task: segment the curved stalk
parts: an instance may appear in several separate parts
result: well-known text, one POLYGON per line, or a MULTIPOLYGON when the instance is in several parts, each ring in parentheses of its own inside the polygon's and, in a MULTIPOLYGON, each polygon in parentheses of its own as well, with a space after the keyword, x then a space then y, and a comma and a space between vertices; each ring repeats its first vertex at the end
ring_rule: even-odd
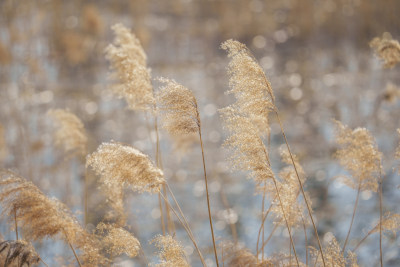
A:
POLYGON ((361 189, 361 179, 359 183, 359 184, 356 198, 354 206, 353 211, 352 217, 350 225, 345 241, 342 249, 342 253, 344 253, 348 240, 353 224, 357 207, 358 205, 359 197, 361 189))
POLYGON ((324 267, 326 266, 325 259, 322 249, 322 247, 318 233, 312 214, 310 205, 306 197, 302 182, 301 181, 297 168, 294 161, 293 154, 292 154, 284 131, 283 126, 281 121, 276 107, 274 102, 274 107, 275 107, 274 111, 278 121, 287 148, 296 174, 304 200, 306 204, 309 215, 313 226, 314 230, 318 243, 319 251, 320 251, 324 267))
MULTIPOLYGON (((208 183, 207 179, 206 170, 205 160, 203 144, 201 131, 201 127, 199 124, 199 136, 201 148, 203 165, 204 177, 206 189, 206 194, 208 211, 210 227, 212 236, 213 245, 216 263, 217 267, 219 267, 218 257, 216 248, 216 244, 214 234, 212 219, 211 212, 209 196, 208 183)), ((198 118, 199 123, 200 122, 199 115, 197 113, 198 118)))

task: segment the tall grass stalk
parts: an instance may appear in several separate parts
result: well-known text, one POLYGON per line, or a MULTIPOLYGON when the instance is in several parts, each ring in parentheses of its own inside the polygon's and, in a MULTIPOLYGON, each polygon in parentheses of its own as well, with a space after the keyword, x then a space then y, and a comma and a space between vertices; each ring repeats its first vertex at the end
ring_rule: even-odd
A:
POLYGON ((360 180, 357 192, 357 194, 353 210, 353 212, 350 225, 348 231, 342 250, 342 253, 344 253, 350 234, 353 224, 356 212, 357 207, 358 205, 359 197, 361 189, 361 180, 360 180))

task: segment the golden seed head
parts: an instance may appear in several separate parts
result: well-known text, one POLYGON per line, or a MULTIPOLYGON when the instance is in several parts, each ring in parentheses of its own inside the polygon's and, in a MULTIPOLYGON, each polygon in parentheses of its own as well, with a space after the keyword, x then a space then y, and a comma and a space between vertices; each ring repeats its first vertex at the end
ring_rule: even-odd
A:
POLYGON ((187 267, 191 266, 187 263, 182 245, 176 240, 172 237, 168 235, 163 236, 159 235, 152 240, 151 243, 154 243, 159 250, 158 255, 160 259, 160 263, 154 266, 161 267, 187 267))
POLYGON ((224 127, 229 131, 230 135, 224 142, 223 146, 229 149, 233 152, 229 159, 234 170, 249 171, 248 179, 249 178, 253 179, 258 187, 262 188, 264 183, 270 179, 274 179, 274 175, 269 164, 269 158, 264 145, 259 135, 259 132, 253 123, 249 119, 249 118, 240 114, 233 108, 230 106, 220 110, 221 116, 224 123, 224 127))
POLYGON ((269 133, 269 124, 268 115, 271 110, 274 110, 274 96, 272 88, 261 67, 250 52, 245 45, 237 41, 232 40, 228 40, 221 44, 221 48, 227 51, 231 60, 228 66, 228 73, 230 77, 229 83, 231 90, 227 92, 234 94, 236 101, 235 105, 239 111, 251 119, 253 123, 257 126, 261 134, 264 135, 269 133))
POLYGON ((87 150, 87 136, 82 122, 77 116, 70 112, 66 110, 60 109, 53 109, 48 111, 49 116, 53 119, 56 129, 54 133, 55 145, 60 147, 67 153, 74 155, 85 155, 87 150))
POLYGON ((370 43, 370 47, 374 49, 376 54, 380 58, 384 61, 384 67, 387 68, 393 68, 396 64, 400 62, 400 45, 398 41, 393 39, 392 38, 390 34, 384 34, 383 38, 375 37, 370 43))
POLYGON ((157 106, 161 116, 163 127, 172 135, 183 135, 193 133, 198 133, 200 125, 200 121, 196 99, 191 91, 182 85, 171 79, 159 78, 159 81, 163 84, 156 96, 157 100, 157 106))
POLYGON ((138 255, 140 248, 140 244, 138 240, 130 233, 124 229, 120 227, 109 224, 100 223, 96 227, 100 234, 104 236, 101 240, 103 246, 107 251, 110 255, 117 256, 125 254, 132 258, 138 255))
POLYGON ((346 168, 351 173, 352 177, 350 178, 343 178, 345 183, 352 188, 357 190, 360 185, 360 190, 370 190, 376 192, 378 188, 378 180, 382 168, 381 165, 382 154, 378 150, 374 139, 370 134, 366 128, 357 128, 352 130, 338 121, 335 121, 336 127, 336 142, 342 147, 336 152, 335 156, 339 159, 340 164, 346 168))
POLYGON ((91 166, 96 173, 102 177, 102 182, 111 186, 117 183, 123 186, 130 186, 134 191, 141 192, 159 192, 161 184, 165 182, 162 171, 153 165, 149 157, 138 150, 131 146, 115 142, 101 144, 95 152, 87 156, 87 166, 91 166))
POLYGON ((23 240, 16 240, 18 241, 11 240, 6 241, 0 241, 0 262, 4 263, 4 266, 35 266, 40 263, 40 258, 38 254, 35 250, 31 243, 23 240))
POLYGON ((108 46, 105 51, 106 57, 110 62, 113 70, 112 77, 117 80, 113 87, 113 91, 117 96, 126 100, 130 109, 137 110, 147 110, 152 109, 155 102, 153 92, 153 88, 151 82, 151 78, 150 71, 147 67, 147 57, 139 41, 134 34, 131 33, 130 30, 121 24, 115 24, 112 28, 116 36, 114 43, 108 46))

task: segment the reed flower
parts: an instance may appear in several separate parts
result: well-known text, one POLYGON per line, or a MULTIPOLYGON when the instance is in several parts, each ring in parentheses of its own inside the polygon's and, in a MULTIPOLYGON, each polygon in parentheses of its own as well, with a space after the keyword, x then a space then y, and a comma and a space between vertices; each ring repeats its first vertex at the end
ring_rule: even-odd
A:
POLYGON ((244 171, 248 171, 248 178, 252 179, 255 181, 259 191, 264 191, 264 183, 268 182, 269 179, 275 179, 269 163, 269 158, 265 147, 258 133, 259 133, 256 127, 249 118, 238 113, 233 107, 230 106, 220 110, 221 116, 224 123, 224 127, 229 131, 230 135, 224 142, 223 146, 233 151, 229 159, 234 170, 244 171))
POLYGON ((385 34, 382 38, 376 37, 370 42, 370 46, 375 50, 375 52, 378 56, 380 58, 384 61, 384 67, 387 68, 393 68, 396 64, 400 62, 400 45, 398 41, 391 38, 393 37, 389 36, 385 36, 385 34))
POLYGON ((23 240, 16 240, 18 241, 12 240, 13 241, 7 240, 9 241, 0 241, 0 262, 5 266, 15 266, 19 267, 26 266, 34 266, 40 263, 40 258, 38 254, 35 250, 31 243, 29 243, 23 240))
POLYGON ((130 30, 121 24, 115 24, 112 28, 116 36, 113 44, 111 44, 105 49, 106 57, 110 62, 113 72, 112 77, 117 80, 116 84, 112 87, 114 92, 119 98, 124 98, 127 102, 130 109, 137 110, 147 110, 152 108, 154 104, 153 88, 151 82, 150 69, 147 68, 147 57, 139 41, 134 34, 131 33, 130 30))
MULTIPOLYGON (((304 218, 308 218, 305 214, 306 210, 304 203, 300 202, 298 198, 300 191, 300 187, 298 182, 296 173, 293 167, 290 155, 286 149, 283 149, 280 151, 282 160, 286 165, 279 173, 280 180, 277 184, 281 198, 283 209, 285 213, 288 223, 292 227, 298 227, 304 223, 309 221, 304 218)), ((279 206, 280 204, 276 195, 276 191, 271 188, 270 191, 270 197, 275 200, 273 201, 274 205, 271 209, 271 212, 276 216, 275 223, 284 223, 284 215, 282 212, 282 208, 279 206)), ((305 173, 297 158, 293 154, 296 167, 297 171, 303 184, 306 180, 305 173)), ((309 199, 307 200, 311 203, 309 199)))
MULTIPOLYGON (((325 267, 344 267, 349 266, 354 267, 358 267, 356 254, 349 251, 345 257, 340 246, 335 237, 334 236, 325 249, 324 248, 325 263, 326 261, 325 267)), ((319 251, 313 248, 311 251, 311 254, 314 258, 312 262, 316 262, 315 266, 324 266, 319 251)))
POLYGON ((158 255, 160 259, 160 263, 154 266, 161 267, 187 267, 191 266, 187 263, 182 245, 179 242, 169 235, 163 236, 159 235, 151 241, 159 250, 158 255))
POLYGON ((88 263, 96 263, 101 262, 104 258, 100 255, 94 239, 80 225, 69 209, 65 205, 54 198, 49 198, 45 195, 31 182, 27 181, 23 178, 9 171, 1 171, 0 187, 2 188, 0 192, 0 202, 2 206, 2 216, 6 216, 11 225, 14 223, 14 215, 19 223, 19 227, 22 228, 24 235, 27 240, 40 241, 47 237, 54 238, 59 238, 71 245, 75 245, 83 251, 85 258, 88 263))
POLYGON ((70 112, 66 110, 60 109, 53 109, 48 111, 49 116, 53 119, 56 129, 54 133, 55 144, 63 149, 67 153, 78 155, 85 155, 87 150, 87 136, 82 122, 77 116, 70 112))
MULTIPOLYGON (((392 234, 392 235, 396 236, 396 234, 400 229, 400 214, 392 213, 389 212, 385 214, 382 219, 382 230, 392 234)), ((374 232, 379 232, 379 224, 371 231, 374 232)))
POLYGON ((256 125, 261 134, 264 135, 269 133, 269 124, 268 115, 270 111, 274 109, 274 96, 272 88, 263 71, 263 70, 244 44, 234 40, 226 40, 220 47, 228 52, 228 56, 231 60, 228 66, 228 73, 230 77, 229 83, 231 90, 226 93, 234 94, 236 101, 235 105, 240 112, 244 115, 250 118, 252 122, 256 125))
POLYGON ((192 133, 199 133, 200 121, 196 99, 191 91, 182 85, 173 80, 164 78, 158 79, 164 84, 156 95, 158 109, 159 109, 164 128, 172 135, 184 135, 192 133))
POLYGON ((159 192, 161 184, 165 182, 162 171, 153 165, 149 157, 138 150, 130 146, 115 142, 101 144, 95 152, 87 156, 87 160, 86 167, 90 166, 97 174, 101 176, 101 188, 111 205, 118 213, 121 224, 124 224, 124 205, 123 203, 124 189, 129 186, 133 191, 140 192, 159 192))
POLYGON ((341 147, 336 153, 336 158, 338 158, 341 165, 343 166, 351 173, 352 177, 344 177, 344 183, 350 187, 357 190, 359 187, 361 191, 368 190, 376 192, 378 188, 378 181, 381 169, 381 161, 382 155, 378 150, 373 137, 370 134, 365 128, 357 128, 352 130, 338 121, 335 121, 336 127, 336 141, 341 147))
POLYGON ((102 177, 103 183, 107 184, 114 185, 114 181, 124 186, 130 186, 135 191, 140 192, 158 192, 160 189, 160 185, 165 181, 161 170, 154 166, 149 157, 138 150, 130 146, 115 142, 104 143, 99 146, 97 150, 88 156, 86 165, 91 167, 96 173, 102 177))
POLYGON ((108 224, 101 223, 96 227, 100 234, 105 236, 101 240, 103 247, 105 247, 108 253, 114 257, 120 255, 125 254, 132 258, 138 255, 140 248, 140 244, 138 240, 130 233, 124 229, 120 227, 108 224))

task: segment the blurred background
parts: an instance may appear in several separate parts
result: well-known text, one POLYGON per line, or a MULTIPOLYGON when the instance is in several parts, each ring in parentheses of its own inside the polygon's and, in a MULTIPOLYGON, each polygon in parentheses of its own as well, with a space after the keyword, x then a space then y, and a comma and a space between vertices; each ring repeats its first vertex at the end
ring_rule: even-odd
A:
MULTIPOLYGON (((128 110, 125 101, 116 99, 110 90, 109 65, 104 56, 104 48, 113 41, 112 24, 121 23, 130 28, 140 40, 147 54, 153 78, 161 76, 175 79, 193 91, 198 100, 202 121, 213 214, 218 242, 233 240, 231 226, 236 226, 239 241, 254 252, 260 220, 261 196, 255 195, 253 182, 245 179, 246 173, 231 172, 227 158, 229 153, 220 147, 226 135, 221 126, 218 109, 233 103, 232 97, 223 93, 228 90, 227 59, 225 52, 219 48, 222 41, 232 38, 245 43, 258 59, 273 87, 290 145, 306 171, 308 180, 306 187, 311 197, 320 235, 325 243, 334 236, 342 243, 349 226, 356 193, 333 178, 346 173, 332 156, 337 148, 333 141, 333 117, 352 127, 365 127, 373 134, 384 157, 384 211, 398 212, 400 197, 394 152, 398 144, 396 129, 400 127, 399 100, 400 68, 385 69, 368 45, 372 38, 384 35, 400 39, 400 1, 350 0, 234 0, 116 1, 42 0, 22 1, 0 0, 0 163, 2 168, 12 169, 33 182, 47 194, 59 198, 71 208, 79 219, 83 222, 82 189, 85 166, 85 158, 70 157, 53 145, 53 125, 46 113, 51 108, 69 109, 83 121, 89 136, 89 153, 93 152, 100 143, 113 140, 131 144, 154 158, 154 132, 148 128, 151 124, 145 114, 128 110)), ((177 197, 209 264, 214 266, 202 172, 200 147, 195 143, 186 154, 179 156, 166 133, 161 132, 161 146, 165 175, 177 197)), ((160 233, 158 201, 157 196, 128 193, 125 201, 131 230, 140 241, 150 260, 155 261, 155 247, 147 242, 160 233)), ((380 215, 377 194, 363 191, 349 246, 354 246, 375 224, 380 215)), ((89 231, 106 215, 108 207, 97 187, 97 177, 89 171, 90 185, 88 224, 89 231)), ((62 242, 47 241, 37 245, 39 254, 52 266, 66 264, 74 259, 62 242)), ((376 265, 379 259, 379 236, 373 234, 358 251, 359 264, 366 266, 376 265)), ((392 235, 384 239, 384 255, 386 266, 400 266, 399 242, 392 235)), ((282 166, 278 151, 283 142, 277 122, 272 118, 271 156, 273 169, 277 172, 282 166)), ((266 250, 268 255, 290 246, 285 228, 278 228, 266 250)), ((178 224, 177 234, 194 266, 198 266, 199 262, 192 244, 178 224)), ((140 260, 121 257, 117 266, 143 266, 140 260)), ((3 219, 0 228, 1 234, 7 239, 14 238, 14 234, 3 219)), ((302 242, 302 229, 295 230, 296 241, 302 242)), ((314 246, 313 231, 309 228, 310 243, 314 246)), ((274 226, 268 221, 266 236, 274 226)))

